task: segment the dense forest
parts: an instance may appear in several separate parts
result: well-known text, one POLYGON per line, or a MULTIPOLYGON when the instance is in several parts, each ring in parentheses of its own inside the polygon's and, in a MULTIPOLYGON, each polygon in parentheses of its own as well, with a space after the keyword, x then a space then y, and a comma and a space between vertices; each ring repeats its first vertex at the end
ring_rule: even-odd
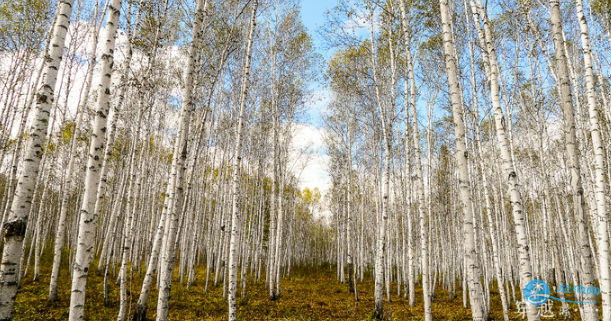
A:
POLYGON ((526 0, 338 0, 332 3, 311 0, 17 0, 0 2, 0 320, 483 320, 558 319, 611 321, 611 257, 609 253, 609 209, 611 205, 611 2, 607 0, 536 1, 526 0), (305 169, 314 163, 325 167, 327 180, 317 188, 303 185, 305 169), (311 6, 325 6, 324 22, 316 28, 307 27, 302 13, 311 6), (302 142, 314 133, 323 133, 321 150, 302 142), (324 105, 319 113, 312 113, 315 104, 324 105))

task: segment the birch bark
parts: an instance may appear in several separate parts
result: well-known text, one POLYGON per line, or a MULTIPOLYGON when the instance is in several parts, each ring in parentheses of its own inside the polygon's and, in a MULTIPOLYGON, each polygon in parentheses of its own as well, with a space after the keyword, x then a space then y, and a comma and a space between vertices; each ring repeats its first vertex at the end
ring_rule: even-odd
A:
POLYGON ((595 179, 595 195, 597 214, 597 220, 590 219, 597 222, 597 226, 592 228, 597 228, 597 246, 599 257, 600 276, 599 281, 602 299, 603 319, 605 321, 611 320, 611 283, 610 268, 608 222, 605 194, 606 185, 605 178, 605 159, 598 118, 599 118, 595 93, 595 83, 593 69, 592 48, 591 48, 588 24, 584 14, 583 4, 583 0, 576 0, 576 11, 581 33, 581 41, 583 52, 583 57, 585 70, 586 90, 587 103, 589 108, 590 133, 594 155, 595 179))
MULTIPOLYGON (((483 59, 490 88, 490 93, 493 107, 496 133, 498 141, 498 145, 502 158, 504 171, 508 177, 508 186, 512 209, 513 218, 517 236, 520 255, 520 289, 523 290, 526 285, 532 280, 532 270, 530 259, 530 253, 523 225, 525 219, 522 210, 522 197, 518 188, 518 179, 514 164, 509 140, 506 135, 506 123, 501 106, 500 97, 499 74, 499 68, 496 55, 496 51, 493 44, 492 34, 487 16, 480 1, 479 0, 476 6, 475 1, 471 0, 471 8, 480 44, 484 51, 483 59), (480 24, 480 18, 483 25, 483 31, 480 24)), ((528 320, 535 320, 539 318, 536 306, 528 304, 528 320)))
POLYGON ((239 117, 237 127, 236 141, 233 164, 231 173, 232 175, 232 190, 233 198, 232 203, 231 230, 229 250, 228 301, 228 321, 236 321, 237 268, 238 237, 240 222, 239 211, 240 175, 242 139, 245 108, 250 82, 250 78, 252 51, 256 22, 256 14, 258 6, 258 0, 254 0, 253 7, 251 13, 248 38, 247 43, 240 95, 240 106, 239 117))
MULTIPOLYGON (((127 202, 125 210, 125 218, 123 231, 124 239, 121 248, 121 263, 119 279, 120 277, 120 305, 117 320, 120 321, 124 320, 127 312, 127 275, 129 250, 131 250, 131 239, 133 232, 133 219, 132 210, 135 211, 136 206, 133 194, 135 193, 137 172, 139 171, 139 165, 141 162, 137 161, 136 158, 140 139, 142 115, 144 113, 142 104, 140 104, 137 117, 136 132, 132 147, 132 153, 130 163, 130 168, 127 177, 126 185, 128 190, 127 193, 127 202)), ((143 149, 140 153, 140 159, 144 153, 144 152, 143 149)))
MULTIPOLYGON (((575 119, 566 53, 564 49, 563 31, 559 0, 549 0, 551 22, 556 63, 557 85, 559 93, 561 106, 563 110, 565 142, 570 176, 570 185, 573 198, 573 212, 577 225, 577 242, 580 252, 582 267, 580 275, 580 286, 589 287, 595 286, 594 277, 592 251, 589 242, 589 233, 584 211, 584 192, 581 180, 581 173, 578 154, 575 119)), ((595 302, 582 305, 589 308, 582 310, 584 320, 589 321, 599 320, 595 302)), ((596 294, 591 293, 583 296, 583 301, 596 302, 596 294)))
MULTIPOLYGON (((94 210, 94 216, 99 216, 106 190, 108 165, 110 162, 116 134, 116 126, 118 117, 125 99, 125 95, 128 87, 127 84, 129 77, 133 55, 133 43, 137 36, 141 20, 142 10, 139 9, 136 21, 132 27, 130 15, 126 16, 127 28, 127 32, 129 36, 127 43, 127 52, 123 62, 121 79, 116 97, 116 101, 113 107, 113 111, 109 116, 109 121, 110 125, 106 133, 106 140, 102 165, 100 172, 100 180, 96 195, 94 210)), ((112 229, 107 229, 103 243, 97 268, 97 274, 101 273, 102 269, 102 265, 106 262, 105 257, 108 250, 108 242, 112 229)), ((111 216, 110 220, 112 225, 117 216, 111 216)), ((140 0, 141 3, 145 0, 140 0)))
POLYGON ((108 110, 110 105, 110 88, 111 76, 114 58, 115 39, 121 7, 121 0, 112 0, 109 8, 101 60, 100 74, 100 80, 97 93, 96 114, 92 126, 92 132, 86 169, 85 186, 80 212, 78 240, 72 275, 72 285, 69 316, 70 321, 80 320, 84 319, 85 293, 89 266, 94 254, 95 231, 97 223, 97 215, 93 212, 99 183, 102 151, 104 147, 104 135, 106 131, 108 110))
MULTIPOLYGON (((429 283, 428 246, 425 228, 426 216, 424 188, 420 143, 419 126, 416 105, 416 91, 415 76, 410 44, 411 40, 408 29, 408 25, 405 4, 405 0, 401 0, 401 8, 403 35, 405 39, 406 47, 405 51, 409 84, 409 101, 407 104, 411 110, 412 116, 412 138, 414 146, 414 158, 416 189, 418 203, 417 207, 420 218, 421 236, 421 257, 425 319, 432 320, 431 300, 431 296, 429 288, 429 283)), ((414 299, 413 280, 410 280, 410 304, 414 299)), ((409 228, 412 228, 410 223, 409 228)))
MULTIPOLYGON (((69 192, 73 183, 73 172, 75 163, 77 159, 76 153, 82 122, 85 107, 87 103, 92 80, 96 57, 98 37, 100 28, 96 23, 93 30, 92 49, 91 54, 89 58, 86 83, 81 98, 81 103, 77 108, 78 114, 74 132, 71 139, 70 159, 68 164, 62 198, 60 214, 54 244, 54 256, 49 287, 49 302, 53 302, 57 300, 57 290, 61 260, 62 251, 64 243, 67 213, 69 208, 68 203, 70 194, 69 192)), ((97 18, 97 2, 96 5, 96 12, 93 16, 97 18)))
POLYGON ((47 135, 49 114, 51 106, 54 100, 54 91, 56 83, 58 70, 62 58, 64 47, 64 42, 70 21, 72 10, 73 0, 60 0, 58 8, 58 14, 46 59, 47 63, 44 68, 42 84, 37 95, 35 121, 31 131, 32 140, 28 146, 24 156, 24 164, 21 176, 18 183, 7 220, 3 223, 4 243, 2 262, 0 268, 0 320, 10 320, 13 316, 13 309, 18 287, 19 264, 29 213, 34 192, 33 188, 38 175, 40 162, 43 154, 43 144, 47 135))
POLYGON ((451 95, 452 111, 455 133, 456 151, 455 155, 458 167, 459 177, 460 195, 463 211, 464 247, 464 252, 465 262, 467 266, 467 278, 469 290, 469 296, 473 320, 485 320, 489 317, 485 314, 485 308, 483 304, 480 268, 477 263, 477 253, 475 248, 473 219, 468 170, 468 154, 465 139, 465 127, 463 119, 463 107, 457 75, 458 69, 455 56, 455 48, 451 25, 451 17, 448 0, 440 0, 440 4, 446 71, 451 95))
POLYGON ((187 151, 187 146, 191 116, 195 103, 193 95, 199 52, 204 36, 204 19, 207 15, 209 0, 198 0, 193 27, 193 37, 189 49, 189 56, 186 68, 186 73, 181 112, 179 133, 175 144, 170 178, 171 182, 168 184, 169 196, 167 219, 168 228, 164 237, 164 247, 161 266, 160 286, 157 308, 157 320, 168 320, 170 292, 175 262, 175 238, 177 233, 179 214, 183 206, 183 200, 187 151))
POLYGON ((384 278, 389 276, 384 276, 384 268, 386 251, 385 247, 386 243, 386 223, 388 218, 389 206, 390 180, 390 155, 392 147, 392 126, 389 122, 389 115, 387 115, 381 98, 379 84, 377 79, 377 75, 374 30, 374 15, 372 11, 371 16, 370 37, 371 53, 371 63, 373 75, 373 79, 376 97, 376 102, 382 123, 384 154, 384 166, 382 184, 382 205, 380 218, 376 225, 375 266, 375 274, 374 297, 375 302, 374 313, 374 318, 380 321, 384 319, 383 299, 384 283, 384 278))

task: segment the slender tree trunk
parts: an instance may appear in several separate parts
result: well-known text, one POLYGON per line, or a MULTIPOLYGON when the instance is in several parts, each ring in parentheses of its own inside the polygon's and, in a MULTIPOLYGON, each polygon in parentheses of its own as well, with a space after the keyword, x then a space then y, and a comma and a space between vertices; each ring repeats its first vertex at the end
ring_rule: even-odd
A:
MULTIPOLYGON (((57 300, 57 290, 63 245, 64 241, 69 198, 70 196, 70 190, 73 184, 72 177, 75 163, 77 160, 76 151, 82 125, 82 121, 85 107, 87 103, 92 80, 96 57, 99 28, 96 24, 93 31, 92 50, 89 60, 86 83, 81 98, 81 102, 77 108, 78 115, 74 131, 71 138, 70 158, 65 176, 65 181, 61 203, 61 209, 59 219, 57 225, 57 230, 54 245, 54 256, 51 277, 49 287, 49 302, 53 302, 57 300)), ((96 14, 93 16, 97 18, 97 2, 96 5, 96 14)))
POLYGON ((93 212, 99 183, 102 151, 104 146, 104 135, 106 131, 108 110, 110 105, 110 83, 114 57, 115 39, 121 7, 121 0, 112 0, 109 9, 102 53, 100 73, 100 80, 96 105, 96 114, 92 127, 92 133, 86 170, 85 186, 80 213, 78 240, 73 270, 69 318, 72 321, 84 319, 85 296, 86 286, 90 263, 93 257, 96 225, 97 225, 97 215, 93 212))
POLYGON ((451 25, 451 17, 448 0, 440 0, 440 5, 443 33, 444 50, 447 76, 450 88, 452 107, 456 146, 456 158, 459 175, 460 195, 463 211, 463 220, 465 261, 467 266, 467 278, 469 290, 469 296, 473 320, 486 320, 485 309, 482 295, 483 293, 481 282, 480 268, 477 263, 477 255, 474 238, 474 225, 472 211, 471 193, 469 184, 468 161, 468 154, 465 139, 465 126, 463 120, 463 108, 457 76, 458 68, 456 63, 454 42, 451 25))
MULTIPOLYGON (((512 207, 512 211, 520 248, 520 264, 521 284, 520 288, 523 289, 532 279, 532 275, 530 269, 530 254, 521 223, 524 219, 524 215, 522 211, 522 199, 518 187, 519 182, 515 168, 511 151, 510 142, 506 135, 506 122, 501 108, 499 78, 499 68, 493 43, 490 27, 486 13, 483 8, 479 0, 476 6, 475 1, 471 0, 471 8, 480 43, 484 51, 483 55, 485 70, 488 77, 490 88, 490 93, 493 107, 497 139, 503 162, 503 167, 508 177, 508 186, 512 207), (480 18, 483 23, 483 31, 480 24, 480 18)), ((528 310, 529 320, 538 318, 536 307, 532 305, 528 305, 528 310)))
MULTIPOLYGON (((137 172, 141 162, 136 160, 136 157, 140 140, 141 124, 142 121, 143 107, 141 103, 138 113, 136 124, 136 132, 132 147, 132 153, 130 163, 130 168, 127 177, 126 185, 128 190, 127 193, 127 204, 125 210, 125 216, 123 232, 124 238, 121 248, 122 254, 121 253, 120 282, 120 306, 117 318, 118 321, 125 320, 125 315, 127 312, 127 286, 128 278, 127 274, 129 254, 130 254, 134 222, 135 218, 130 214, 136 210, 136 206, 133 193, 136 193, 136 188, 137 172)), ((145 152, 140 151, 140 159, 145 152)))
POLYGON ((196 14, 193 26, 193 37, 189 50, 189 56, 186 69, 186 74, 181 111, 179 134, 174 147, 174 157, 172 161, 172 172, 170 176, 171 183, 167 185, 173 189, 169 195, 168 211, 166 221, 168 227, 164 236, 164 245, 161 267, 160 285, 157 308, 157 320, 168 320, 171 286, 175 262, 176 247, 175 243, 178 225, 179 215, 182 211, 184 194, 183 187, 185 179, 185 164, 187 156, 188 139, 191 116, 195 104, 193 93, 200 46, 204 37, 204 19, 207 14, 208 0, 197 0, 196 14))
POLYGON ((270 223, 268 241, 268 253, 266 263, 266 282, 269 288, 269 300, 273 301, 277 299, 275 283, 275 275, 272 271, 272 267, 275 266, 275 245, 277 230, 277 204, 279 196, 278 194, 279 186, 278 180, 279 160, 279 145, 278 147, 279 124, 280 120, 277 105, 277 93, 276 64, 277 56, 275 48, 272 48, 271 77, 272 82, 271 86, 273 122, 272 137, 273 148, 272 173, 272 181, 270 207, 270 223))
MULTIPOLYGON (((280 294, 280 276, 279 272, 281 264, 281 246, 283 230, 284 202, 284 190, 285 180, 284 180, 286 172, 282 170, 283 168, 284 162, 280 161, 279 164, 280 179, 279 182, 279 194, 277 200, 277 206, 276 208, 277 214, 275 242, 274 257, 274 264, 272 268, 275 290, 276 300, 280 294)), ((282 158, 283 152, 282 147, 280 153, 280 158, 282 158)))
POLYGON ((381 98, 379 84, 377 80, 375 45, 374 47, 375 39, 373 33, 373 14, 372 12, 370 29, 371 39, 371 63, 373 72, 376 101, 382 122, 384 153, 384 168, 382 184, 382 203, 381 216, 376 227, 375 265, 374 300, 375 298, 374 317, 377 320, 384 320, 384 314, 383 302, 384 280, 385 277, 391 277, 388 275, 384 276, 384 269, 386 250, 386 223, 388 218, 389 206, 390 180, 390 166, 392 146, 392 124, 388 118, 390 117, 386 112, 381 98))
MULTIPOLYGON (((426 215, 423 176, 421 161, 419 126, 416 105, 416 89, 414 69, 410 46, 411 39, 409 35, 406 15, 405 0, 402 0, 401 4, 403 33, 406 44, 405 50, 409 82, 409 108, 412 114, 412 129, 414 149, 416 190, 418 201, 417 207, 419 212, 421 233, 421 258, 422 268, 423 288, 425 320, 432 320, 431 299, 431 295, 429 287, 429 281, 428 248, 427 239, 425 231, 426 215)), ((410 289, 410 305, 413 305, 413 289, 410 289)), ((411 285, 413 288, 413 281, 411 285)))
POLYGON ((347 216, 346 220, 347 228, 347 235, 348 257, 347 264, 348 262, 349 285, 349 291, 353 292, 355 296, 355 301, 359 300, 358 296, 356 272, 354 265, 354 248, 352 236, 352 213, 353 209, 352 202, 352 135, 352 128, 354 124, 349 124, 348 143, 347 150, 348 148, 347 173, 347 187, 346 191, 347 203, 347 216))
MULTIPOLYGON (((595 286, 592 256, 592 250, 589 243, 589 233, 587 223, 584 212, 584 203, 583 188, 581 180, 581 174, 578 156, 578 150, 576 138, 575 119, 569 74, 567 64, 567 58, 565 53, 559 0, 549 0, 550 12, 555 53, 556 63, 557 85, 564 117, 564 126, 566 149, 570 174, 570 183, 573 200, 573 209, 574 215, 577 225, 577 241, 580 251, 582 266, 580 277, 580 285, 587 288, 595 286)), ((587 309, 583 309, 583 316, 586 321, 591 321, 598 320, 598 315, 595 303, 583 304, 590 307, 587 309)), ((583 296, 583 301, 596 302, 596 293, 591 293, 583 296)), ((608 279, 606 281, 608 286, 608 279)))
POLYGON ((235 321, 237 312, 236 305, 237 281, 237 260, 238 244, 236 244, 239 236, 240 220, 239 206, 241 153, 243 126, 246 103, 250 82, 252 51, 256 22, 256 14, 258 6, 258 0, 254 0, 253 7, 251 13, 248 39, 244 65, 240 95, 240 107, 237 129, 235 150, 234 153, 234 160, 231 173, 232 175, 232 190, 233 198, 232 202, 231 231, 229 251, 228 300, 228 321, 235 321))
POLYGON ((605 161, 603 145, 600 132, 599 117, 595 92, 595 83, 593 69, 592 49, 590 44, 589 29, 584 13, 582 0, 576 0, 577 17, 581 32, 581 39, 585 71, 586 89, 587 102, 589 109, 590 131, 595 164, 595 195, 597 214, 597 220, 594 220, 592 215, 591 221, 597 221, 597 226, 592 228, 598 229, 596 246, 598 247, 600 274, 599 283, 602 296, 603 321, 611 321, 611 284, 610 267, 608 221, 606 202, 605 161))
POLYGON ((19 263, 23 243, 34 190, 33 190, 39 170, 40 161, 43 154, 43 146, 47 133, 50 109, 54 99, 54 91, 57 78, 57 74, 63 53, 65 39, 71 17, 73 0, 61 0, 57 9, 59 14, 53 29, 53 35, 50 41, 51 45, 46 58, 47 63, 44 68, 42 84, 37 95, 35 122, 31 131, 32 139, 24 155, 24 164, 21 177, 19 179, 9 215, 2 228, 4 235, 4 244, 0 274, 0 320, 11 320, 14 313, 13 309, 18 286, 19 263))

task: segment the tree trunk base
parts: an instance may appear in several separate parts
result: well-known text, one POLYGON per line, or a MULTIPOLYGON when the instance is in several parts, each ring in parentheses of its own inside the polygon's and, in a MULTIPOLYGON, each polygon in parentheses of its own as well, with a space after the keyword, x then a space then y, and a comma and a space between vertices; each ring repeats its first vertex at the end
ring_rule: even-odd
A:
POLYGON ((384 320, 384 313, 383 308, 378 309, 377 307, 374 311, 373 319, 376 320, 384 320))
POLYGON ((134 313, 134 315, 132 321, 147 321, 146 317, 147 305, 144 305, 138 304, 134 313))

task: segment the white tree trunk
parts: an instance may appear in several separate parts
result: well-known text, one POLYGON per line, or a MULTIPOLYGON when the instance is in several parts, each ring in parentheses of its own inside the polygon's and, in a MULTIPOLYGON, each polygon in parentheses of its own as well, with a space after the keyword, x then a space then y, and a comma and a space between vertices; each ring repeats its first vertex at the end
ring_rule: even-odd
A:
POLYGON ((229 250, 228 301, 228 321, 235 321, 237 312, 236 305, 237 279, 237 257, 239 232, 240 222, 239 203, 241 154, 244 117, 246 103, 250 82, 250 78, 252 51, 256 22, 256 14, 258 6, 258 0, 254 0, 250 21, 249 32, 242 79, 242 84, 240 94, 240 108, 237 128, 236 141, 232 171, 232 190, 233 198, 232 202, 231 231, 229 250))
MULTIPOLYGON (((484 153, 481 142, 480 127, 479 104, 477 99, 475 66, 474 59, 473 44, 470 40, 471 43, 469 47, 471 62, 471 75, 473 91, 473 99, 475 122, 476 146, 480 159, 479 168, 483 183, 484 197, 484 203, 488 220, 488 224, 490 232, 493 252, 493 262, 499 295, 501 298, 501 303, 503 311, 503 317, 505 321, 509 321, 509 306, 506 298, 501 269, 499 257, 499 252, 496 233, 496 229, 493 224, 492 217, 493 210, 490 201, 490 194, 488 184, 488 176, 484 167, 484 153)), ((471 6, 474 18, 477 19, 478 15, 476 13, 473 2, 471 2, 471 6)), ((465 12, 468 12, 466 0, 464 2, 465 12)), ((478 35, 481 35, 481 29, 478 25, 478 35)), ((467 29, 470 35, 470 29, 468 25, 467 29)))
MULTIPOLYGON (((285 162, 281 161, 279 163, 280 178, 278 183, 279 185, 279 194, 277 198, 276 211, 277 211, 276 232, 275 238, 274 261, 274 265, 272 269, 275 291, 276 299, 280 294, 280 277, 279 272, 281 264, 281 247, 283 230, 284 198, 284 191, 285 179, 286 171, 282 171, 285 162)), ((282 159, 283 151, 280 147, 280 159, 282 159)))
MULTIPOLYGON (((112 155, 112 151, 116 134, 116 125, 119 113, 122 108, 127 90, 127 85, 129 78, 129 74, 131 71, 131 63, 133 56, 133 43, 137 36, 141 19, 142 10, 139 10, 136 22, 134 26, 132 34, 127 44, 127 52, 123 62, 121 78, 116 101, 113 107, 113 112, 109 114, 109 119, 110 125, 106 134, 106 140, 102 165, 100 172, 100 182, 98 187, 94 210, 94 215, 99 216, 105 193, 107 182, 107 171, 112 155)), ((108 250, 108 243, 111 238, 112 229, 107 229, 102 246, 97 269, 98 275, 103 270, 102 265, 106 262, 105 257, 108 250)), ((110 219, 110 226, 114 223, 116 216, 112 215, 110 219)), ((130 18, 128 15, 128 28, 131 27, 130 18)), ((128 29, 128 33, 132 30, 128 29)))
POLYGON ((18 287, 19 263, 30 209, 36 180, 38 175, 40 162, 43 154, 43 145, 47 134, 50 109, 54 99, 54 92, 58 70, 63 54, 64 42, 68 28, 72 11, 73 0, 61 0, 57 9, 59 13, 56 21, 49 51, 46 57, 47 64, 44 68, 42 84, 37 95, 35 122, 30 132, 32 139, 24 155, 24 164, 11 207, 8 218, 4 223, 2 227, 4 235, 4 246, 0 271, 0 320, 11 320, 13 315, 13 308, 18 287))
MULTIPOLYGON (((566 150, 570 175, 570 185, 573 198, 573 211, 577 226, 577 242, 580 252, 582 266, 579 285, 587 288, 595 286, 592 256, 592 250, 589 243, 589 230, 585 216, 583 190, 576 137, 575 119, 567 59, 564 44, 562 23, 559 0, 550 0, 549 3, 556 62, 557 85, 564 118, 564 127, 566 150)), ((589 308, 583 310, 583 319, 587 321, 594 321, 599 319, 595 303, 583 304, 589 308)), ((596 302, 596 293, 590 293, 582 296, 583 301, 596 302)))
POLYGON ((463 212, 464 246, 464 255, 467 268, 467 277, 469 292, 469 296, 473 320, 486 320, 485 309, 482 294, 482 290, 480 269, 477 263, 477 254, 475 246, 474 233, 474 225, 472 211, 471 194, 469 182, 468 163, 468 157, 465 139, 465 127, 463 119, 463 108, 457 74, 458 68, 456 63, 454 41, 451 29, 451 17, 448 0, 440 0, 440 8, 441 12, 446 69, 451 96, 452 110, 455 134, 456 150, 455 155, 458 167, 460 192, 460 199, 462 204, 463 212))
POLYGON ((349 290, 355 294, 355 301, 359 301, 358 294, 356 272, 354 265, 354 248, 352 236, 352 212, 354 207, 352 205, 352 136, 352 129, 355 123, 352 119, 353 115, 350 115, 348 125, 349 129, 348 133, 347 158, 347 178, 346 197, 347 201, 346 220, 347 229, 346 233, 347 237, 347 258, 349 281, 349 290))
POLYGON ((597 220, 591 217, 591 221, 597 221, 597 226, 592 228, 598 229, 596 246, 597 244, 600 273, 599 283, 602 297, 603 321, 611 321, 611 287, 610 264, 609 247, 608 220, 606 204, 605 159, 603 145, 601 137, 597 104, 595 93, 595 85, 593 69, 592 49, 590 44, 589 29, 584 13, 582 0, 576 0, 576 11, 581 33, 581 39, 585 71, 586 89, 587 103, 589 108, 590 130, 594 155, 595 179, 595 195, 597 214, 597 220))
POLYGON ((93 257, 94 251, 95 231, 97 223, 97 216, 94 212, 97 191, 99 184, 101 161, 104 144, 104 135, 106 131, 108 110, 110 105, 110 88, 111 76, 114 58, 115 39, 121 7, 121 0, 112 0, 109 8, 101 60, 100 75, 100 80, 97 93, 96 114, 92 126, 92 132, 86 169, 85 186, 80 213, 79 228, 77 246, 73 269, 71 297, 70 303, 69 320, 74 321, 84 319, 85 295, 89 265, 93 257))
MULTIPOLYGON (((81 102, 77 108, 78 115, 74 131, 71 138, 70 158, 65 176, 65 181, 61 203, 61 209, 59 219, 57 225, 57 230, 54 243, 54 254, 53 263, 49 288, 49 302, 53 302, 57 300, 57 290, 61 261, 61 257, 65 235, 67 213, 69 207, 68 203, 73 181, 72 179, 74 166, 77 160, 76 151, 80 134, 85 105, 87 105, 89 93, 92 81, 96 57, 99 27, 95 26, 92 32, 93 36, 92 43, 92 51, 89 60, 86 83, 81 98, 81 102)), ((97 18, 97 14, 93 15, 97 18)))
POLYGON ((178 225, 179 215, 183 206, 183 187, 185 180, 185 164, 187 156, 188 139, 191 116, 194 106, 193 92, 200 47, 204 36, 204 19, 207 14, 208 0, 198 0, 193 28, 193 38, 189 48, 189 55, 187 63, 185 81, 181 111, 179 132, 175 142, 170 179, 168 189, 173 188, 168 195, 169 199, 167 208, 166 229, 163 244, 160 281, 157 309, 157 320, 168 320, 171 286, 175 262, 175 243, 178 225))
MULTIPOLYGON (((130 168, 127 177, 126 185, 128 189, 127 194, 127 203, 125 209, 126 219, 125 217, 123 232, 124 238, 121 249, 122 251, 120 273, 120 305, 117 320, 120 321, 125 320, 125 316, 127 312, 127 273, 129 256, 131 248, 134 223, 133 222, 135 219, 132 214, 135 210, 136 206, 133 193, 136 193, 136 188, 137 172, 140 166, 141 161, 137 161, 136 157, 140 140, 141 126, 143 110, 143 104, 141 104, 138 111, 138 118, 136 122, 136 132, 133 143, 130 164, 130 168)), ((141 150, 140 157, 144 154, 141 150)))
MULTIPOLYGON (((486 74, 490 83, 490 92, 493 108, 498 145, 502 158, 504 171, 508 177, 508 188, 511 201, 513 218, 517 236, 520 255, 520 289, 523 290, 526 285, 532 280, 532 274, 528 244, 522 224, 525 219, 522 210, 522 199, 518 187, 519 182, 515 168, 511 151, 510 143, 506 135, 506 122, 501 108, 499 78, 499 68, 487 15, 479 0, 477 7, 473 0, 471 0, 471 8, 481 47, 483 48, 483 57, 486 74), (480 18, 483 23, 483 32, 480 23, 480 18)), ((528 320, 535 320, 539 318, 537 308, 533 305, 528 305, 528 320)))
MULTIPOLYGON (((412 127, 414 150, 415 173, 417 200, 418 198, 417 206, 419 214, 421 233, 421 259, 422 267, 423 289, 425 320, 432 320, 431 299, 431 295, 429 287, 429 275, 427 234, 425 229, 426 215, 422 165, 420 144, 419 127, 416 105, 416 90, 415 77, 410 44, 411 40, 408 30, 408 24, 406 15, 405 0, 402 0, 401 7, 403 35, 406 43, 406 47, 405 52, 408 71, 409 85, 409 108, 412 114, 412 127)), ((413 295, 413 280, 410 280, 410 303, 414 300, 413 295)), ((407 228, 411 228, 411 221, 407 228)))
POLYGON ((374 16, 372 10, 371 17, 370 36, 371 62, 376 99, 376 104, 382 123, 382 131, 384 147, 384 167, 382 181, 382 205, 380 218, 376 225, 376 232, 375 236, 376 240, 375 251, 375 267, 374 298, 375 302, 374 311, 374 318, 378 320, 383 320, 384 316, 383 301, 384 297, 384 278, 390 275, 384 275, 384 266, 386 259, 386 223, 388 218, 389 206, 390 182, 390 167, 392 144, 392 124, 390 120, 380 94, 380 86, 377 79, 377 75, 376 64, 377 64, 375 52, 374 24, 373 20, 374 16))

